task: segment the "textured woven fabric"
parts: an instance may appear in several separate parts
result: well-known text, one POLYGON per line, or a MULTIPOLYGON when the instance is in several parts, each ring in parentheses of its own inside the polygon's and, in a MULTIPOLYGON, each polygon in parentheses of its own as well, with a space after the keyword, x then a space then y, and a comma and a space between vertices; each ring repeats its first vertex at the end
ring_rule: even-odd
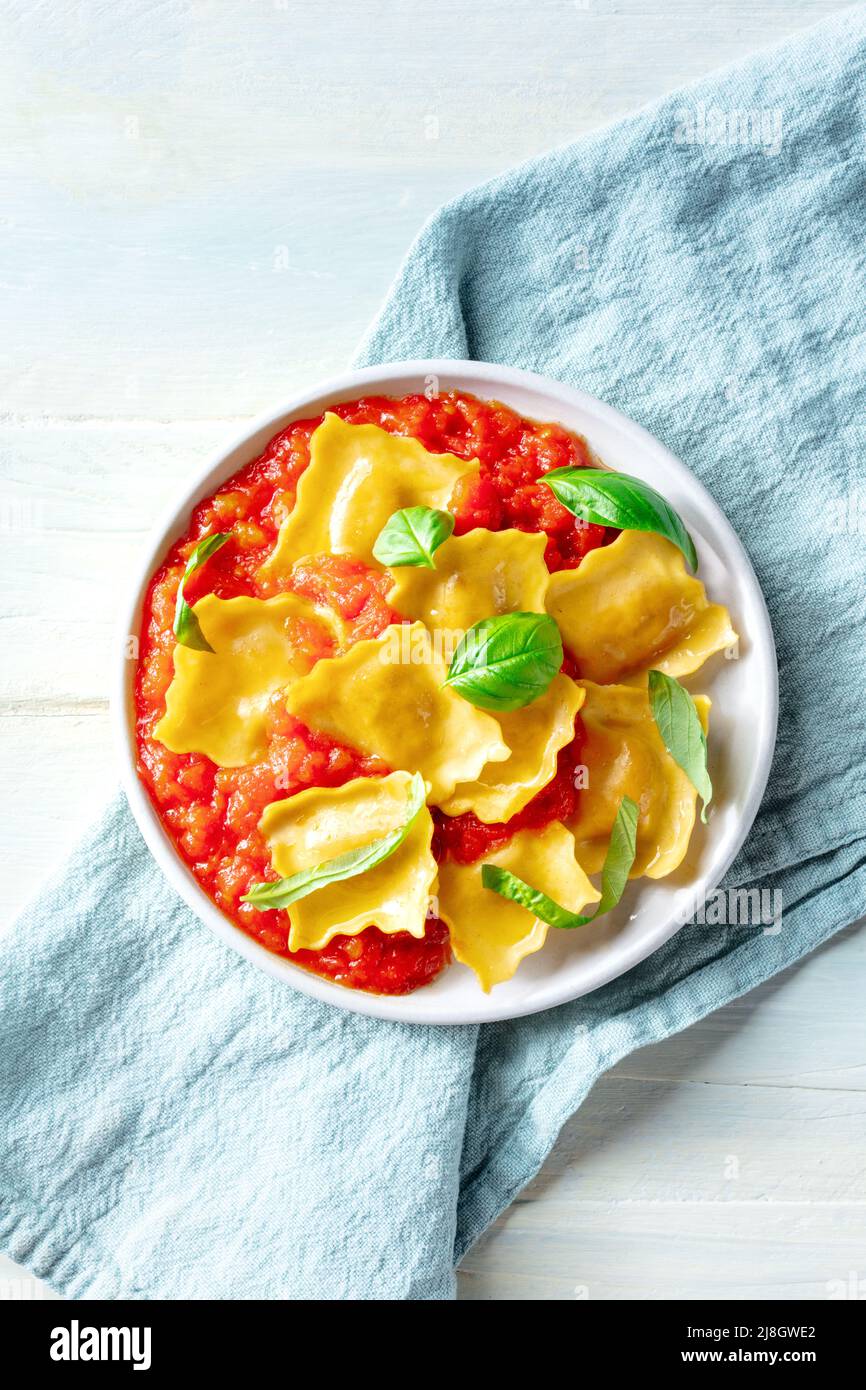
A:
POLYGON ((0 1230, 6 1252, 72 1296, 450 1299, 454 1261, 536 1172, 564 1122, 602 1071, 629 1050, 680 1029, 781 969, 866 911, 866 721, 863 696, 866 500, 862 415, 866 291, 863 260, 866 23, 858 9, 463 197, 437 214, 418 239, 362 352, 366 362, 430 355, 479 358, 532 368, 588 389, 638 419, 685 460, 715 496, 747 545, 767 597, 778 644, 782 694, 779 746, 764 807, 728 880, 782 893, 783 930, 685 928, 649 960, 595 994, 542 1016, 479 1028, 413 1028, 339 1013, 268 980, 215 941, 176 898, 153 865, 120 799, 0 947, 0 1230))

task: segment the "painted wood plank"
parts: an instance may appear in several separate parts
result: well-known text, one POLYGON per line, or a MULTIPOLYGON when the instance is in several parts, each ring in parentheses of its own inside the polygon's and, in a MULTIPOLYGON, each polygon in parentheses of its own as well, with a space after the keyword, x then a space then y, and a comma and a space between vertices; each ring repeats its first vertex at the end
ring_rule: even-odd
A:
POLYGON ((816 1298, 866 1296, 866 1193, 863 1182, 866 1129, 866 1029, 858 1003, 866 983, 866 923, 846 929, 806 960, 686 1031, 625 1059, 601 1079, 576 1115, 568 1122, 540 1175, 462 1263, 461 1298, 816 1298))
MULTIPOLYGON (((620 1063, 616 1074, 650 1082, 679 1079, 699 1085, 736 1084, 757 1088, 787 1087, 797 1089, 866 1091, 866 1020, 861 1002, 866 996, 866 929, 861 922, 844 930, 799 964, 704 1020, 699 1030, 691 1029, 670 1039, 663 1047, 642 1049, 620 1063)), ((866 1149, 866 1127, 859 1147, 866 1149)))
POLYGON ((4 847, 0 863, 0 933, 7 929, 34 895, 40 883, 61 863, 89 822, 94 821, 117 785, 114 755, 106 710, 65 713, 50 709, 36 715, 22 711, 0 714, 0 758, 3 786, 20 788, 20 794, 14 800, 5 795, 0 803, 0 838, 4 847))
POLYGON ((228 0, 206 5, 127 5, 121 27, 103 5, 66 0, 52 7, 50 27, 17 0, 2 19, 2 165, 8 188, 2 225, 5 311, 16 325, 15 350, 0 357, 0 395, 7 410, 26 415, 197 417, 252 413, 347 362, 415 231, 438 204, 477 182, 610 119, 701 73, 839 8, 838 0, 797 0, 754 6, 741 0, 710 8, 695 1, 551 0, 536 6, 524 0, 361 5, 343 0, 323 12, 298 0, 245 7, 242 20, 228 0))
POLYGON ((0 673, 0 712, 17 710, 27 699, 50 705, 55 713, 73 704, 105 704, 110 686, 114 633, 122 594, 151 527, 179 488, 198 471, 214 448, 237 432, 238 422, 201 421, 177 424, 84 422, 56 424, 49 427, 0 425, 0 518, 5 563, 0 570, 0 634, 5 656, 0 673))
POLYGON ((577 1210, 547 1203, 545 1227, 534 1225, 527 1205, 512 1206, 498 1235, 499 1258, 480 1269, 465 1261, 459 1277, 461 1299, 627 1300, 682 1299, 794 1300, 848 1297, 852 1288, 864 1296, 863 1264, 864 1212, 836 1203, 825 1207, 809 1203, 782 1206, 668 1202, 651 1205, 582 1204, 577 1210))
POLYGON ((37 1279, 25 1269, 0 1254, 0 1302, 17 1302, 41 1300, 56 1300, 60 1297, 41 1281, 37 1279))

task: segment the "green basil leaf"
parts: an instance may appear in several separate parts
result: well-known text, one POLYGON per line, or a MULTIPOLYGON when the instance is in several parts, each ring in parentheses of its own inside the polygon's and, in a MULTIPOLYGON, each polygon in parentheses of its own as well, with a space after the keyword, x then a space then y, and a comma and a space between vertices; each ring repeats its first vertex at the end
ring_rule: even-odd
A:
POLYGON ((394 512, 377 537, 372 552, 375 559, 386 566, 419 566, 434 568, 434 553, 442 543, 450 537, 454 529, 455 519, 451 513, 422 506, 414 506, 394 512))
POLYGON ((179 592, 174 624, 174 633, 179 644, 183 645, 196 650, 210 652, 214 650, 205 638, 193 609, 179 592))
POLYGON ((425 804, 426 786, 422 776, 416 772, 410 785, 406 821, 387 835, 366 845, 347 852, 310 869, 303 870, 274 882, 265 882, 256 885, 241 899, 259 908, 270 909, 283 909, 311 893, 332 883, 354 877, 377 866, 395 852, 405 841, 425 804))
POLYGON ((657 670, 650 670, 648 683, 649 699, 654 720, 666 749, 688 778, 702 799, 701 820, 706 823, 706 809, 712 798, 712 786, 707 767, 707 741, 693 697, 677 680, 657 670))
POLYGON ((515 612, 483 619, 468 630, 455 651, 446 683, 477 707, 494 711, 510 711, 527 705, 544 693, 561 667, 563 659, 562 641, 556 623, 546 614, 515 612))
POLYGON ((641 480, 623 473, 597 469, 567 467, 550 471, 539 480, 549 486, 558 500, 571 512, 584 520, 621 529, 652 532, 664 536, 679 548, 693 571, 698 569, 698 559, 694 544, 679 515, 657 491, 641 480))
POLYGON ((229 538, 229 533, 215 533, 206 537, 197 544, 187 561, 182 579, 178 589, 173 630, 178 642, 195 650, 214 652, 212 648, 203 635, 197 618, 184 596, 184 585, 186 580, 217 551, 222 547, 229 538))
POLYGON ((489 864, 482 865, 482 880, 483 886, 524 907, 539 919, 556 928, 570 930, 587 925, 616 906, 622 897, 635 856, 637 827, 639 811, 635 802, 624 796, 617 811, 602 872, 602 893, 594 913, 588 915, 571 913, 539 890, 533 888, 508 870, 489 864))
POLYGON ((629 797, 623 797, 615 818, 605 859, 602 869, 601 897, 592 916, 598 917, 618 904, 625 889, 635 857, 639 809, 636 803, 629 797))
POLYGON ((483 864, 481 869, 483 886, 508 900, 516 903, 530 911, 533 915, 551 926, 563 929, 572 929, 586 924, 593 919, 589 916, 571 913, 539 890, 535 889, 510 871, 491 864, 483 864))

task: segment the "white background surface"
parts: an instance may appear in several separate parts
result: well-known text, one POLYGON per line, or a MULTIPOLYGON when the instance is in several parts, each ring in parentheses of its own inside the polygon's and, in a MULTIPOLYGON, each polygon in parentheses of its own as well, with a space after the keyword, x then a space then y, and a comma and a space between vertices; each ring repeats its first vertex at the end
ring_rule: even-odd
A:
MULTIPOLYGON (((479 0, 306 2, 302 0, 175 0, 4 2, 0 8, 0 293, 3 313, 0 520, 2 526, 0 720, 3 797, 3 916, 8 921, 113 786, 106 706, 108 640, 119 575, 173 488, 244 418, 346 364, 416 229, 440 201, 524 158, 572 138, 686 80, 841 8, 832 0, 736 0, 710 7, 702 0, 479 0)), ((846 930, 807 962, 680 1036, 628 1058, 604 1079, 566 1129, 543 1173, 463 1264, 463 1298, 866 1297, 866 1037, 866 933, 846 930)), ((5 1296, 33 1292, 9 1263, 0 1263, 5 1296)))

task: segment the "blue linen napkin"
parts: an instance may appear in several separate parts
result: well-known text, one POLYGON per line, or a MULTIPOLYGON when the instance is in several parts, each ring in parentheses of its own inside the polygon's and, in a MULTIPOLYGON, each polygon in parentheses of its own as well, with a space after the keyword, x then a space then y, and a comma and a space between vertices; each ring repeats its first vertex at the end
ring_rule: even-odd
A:
POLYGON ((479 1028, 416 1028, 355 1017, 294 994, 255 971, 213 939, 164 884, 120 798, 0 947, 0 1235, 5 1251, 70 1296, 451 1299, 454 1262, 539 1168, 563 1123, 601 1072, 630 1050, 682 1028, 796 960, 866 910, 866 720, 863 695, 866 499, 862 415, 866 338, 866 280, 863 273, 866 21, 858 8, 570 147, 529 164, 443 208, 421 234, 362 353, 366 361, 433 355, 471 356, 533 368, 589 389, 643 423, 690 465, 720 502, 748 547, 772 610, 783 690, 778 753, 761 815, 728 880, 782 892, 782 932, 686 928, 640 967, 590 996, 541 1016, 479 1028))

